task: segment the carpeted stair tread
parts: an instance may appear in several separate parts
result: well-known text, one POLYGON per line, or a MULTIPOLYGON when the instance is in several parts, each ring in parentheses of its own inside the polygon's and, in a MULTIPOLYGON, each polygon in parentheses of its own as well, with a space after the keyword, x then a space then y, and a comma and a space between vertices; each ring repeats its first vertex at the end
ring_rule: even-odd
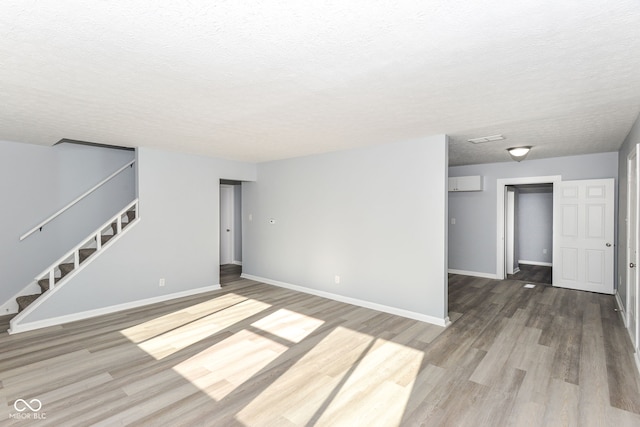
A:
POLYGON ((130 222, 134 219, 135 219, 136 214, 135 210, 130 210, 126 212, 127 217, 129 222, 130 222))
POLYGON ((58 266, 61 272, 61 278, 70 273, 74 268, 74 263, 63 263, 58 266))
POLYGON ((83 262, 94 253, 96 252, 96 249, 94 248, 86 248, 84 249, 80 249, 79 252, 79 258, 81 264, 83 262))
POLYGON ((29 295, 21 296, 17 297, 16 300, 19 306, 19 312, 23 311, 23 310, 39 297, 42 294, 32 294, 34 295, 29 295))
MULTIPOLYGON (((117 223, 115 222, 111 224, 112 229, 114 234, 118 233, 117 232, 117 223)), ((124 229, 128 224, 129 226, 129 222, 122 222, 121 225, 121 229, 124 229)))
MULTIPOLYGON (((45 292, 50 288, 49 283, 49 279, 47 278, 45 279, 41 279, 38 281, 38 285, 39 285, 43 294, 45 292)), ((53 283, 57 283, 60 279, 61 278, 55 278, 55 282, 53 283)))
POLYGON ((116 235, 102 235, 101 238, 101 242, 103 245, 107 242, 116 235))
MULTIPOLYGON (((111 235, 101 235, 101 243, 104 244, 109 241, 109 240, 115 236, 115 234, 111 235)), ((95 241, 95 238, 94 239, 95 241)))

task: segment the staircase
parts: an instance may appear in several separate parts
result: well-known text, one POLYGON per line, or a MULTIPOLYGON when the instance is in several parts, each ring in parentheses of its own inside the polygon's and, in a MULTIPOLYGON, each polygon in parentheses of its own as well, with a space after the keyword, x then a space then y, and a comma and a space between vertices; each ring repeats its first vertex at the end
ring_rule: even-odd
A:
POLYGON ((123 210, 93 233, 79 245, 40 274, 35 279, 40 289, 40 293, 17 296, 16 301, 18 305, 19 314, 46 293, 59 285, 57 284, 73 272, 77 272, 79 267, 86 261, 97 253, 102 251, 114 237, 119 235, 124 229, 135 221, 139 217, 138 212, 138 201, 135 200, 123 210))

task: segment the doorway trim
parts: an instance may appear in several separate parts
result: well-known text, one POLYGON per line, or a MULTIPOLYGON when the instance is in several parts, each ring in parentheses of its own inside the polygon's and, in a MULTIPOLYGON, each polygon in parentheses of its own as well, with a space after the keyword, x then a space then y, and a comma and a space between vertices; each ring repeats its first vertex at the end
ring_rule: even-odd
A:
MULTIPOLYGON (((627 214, 626 237, 626 257, 625 264, 627 289, 626 290, 626 307, 621 307, 625 312, 622 317, 625 323, 633 345, 636 352, 636 362, 638 362, 638 354, 637 350, 640 346, 638 342, 640 322, 638 320, 639 299, 638 294, 639 287, 638 282, 640 278, 638 272, 638 258, 631 253, 630 242, 631 229, 630 225, 633 221, 635 232, 635 241, 636 247, 639 243, 638 238, 640 234, 640 213, 638 207, 638 200, 640 200, 640 172, 638 169, 638 145, 634 145, 627 157, 627 214), (634 292, 630 292, 629 286, 632 275, 634 279, 634 292), (636 165, 635 172, 635 176, 632 176, 630 165, 633 161, 636 165), (632 192, 630 182, 635 179, 635 192, 632 192), (629 268, 629 264, 633 262, 637 266, 634 269, 629 268), (635 205, 635 209, 631 208, 635 205)), ((619 294, 616 289, 616 297, 619 301, 619 294)))
POLYGON ((506 268, 505 268, 507 276, 510 274, 514 274, 518 272, 520 268, 514 268, 515 254, 515 233, 516 229, 515 224, 516 219, 515 200, 515 187, 511 186, 506 186, 505 197, 506 195, 505 214, 505 252, 506 268))
MULTIPOLYGON (((235 236, 234 211, 234 186, 226 184, 220 184, 220 220, 222 215, 222 209, 227 208, 230 221, 231 222, 229 236, 230 241, 229 243, 230 259, 229 263, 233 263, 235 247, 234 248, 235 236), (224 189, 230 192, 230 198, 225 201, 228 205, 223 207, 223 203, 222 190, 224 189)), ((219 246, 220 250, 219 259, 220 257, 219 264, 222 265, 222 232, 221 222, 218 226, 220 230, 219 233, 219 246)))
MULTIPOLYGON (((555 191, 556 184, 562 181, 561 175, 553 175, 549 176, 526 177, 518 178, 507 178, 497 179, 497 212, 496 216, 497 220, 496 257, 496 278, 503 281, 505 277, 505 229, 506 224, 505 213, 505 192, 506 186, 513 185, 538 184, 553 184, 554 190, 555 191)), ((554 235, 553 240, 556 240, 554 235)))

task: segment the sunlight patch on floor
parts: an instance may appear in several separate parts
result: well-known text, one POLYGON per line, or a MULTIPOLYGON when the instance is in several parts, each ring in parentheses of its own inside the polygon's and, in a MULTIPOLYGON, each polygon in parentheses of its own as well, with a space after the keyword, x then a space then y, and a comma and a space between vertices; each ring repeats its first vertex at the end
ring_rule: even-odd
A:
POLYGON ((297 425, 303 425, 309 422, 317 410, 323 406, 340 384, 352 365, 356 363, 373 340, 371 336, 341 327, 337 327, 326 336, 314 345, 314 338, 310 338, 299 345, 313 345, 311 349, 237 414, 237 420, 248 425, 268 425, 279 420, 270 417, 283 417, 297 425), (300 378, 305 378, 305 386, 300 388, 300 378))
POLYGON ((192 305, 182 309, 153 319, 126 329, 122 330, 121 333, 134 343, 139 343, 157 336, 210 314, 222 310, 246 300, 248 298, 232 293, 230 293, 204 302, 192 305))
POLYGON ((360 362, 323 413, 315 425, 322 426, 349 425, 400 425, 404 413, 412 392, 414 383, 418 374, 424 354, 420 351, 389 341, 378 339, 375 345, 360 362))
POLYGON ((138 347, 142 349, 155 358, 159 360, 164 358, 200 341, 205 339, 271 307, 271 305, 260 301, 248 299, 225 309, 197 319, 143 342, 139 343, 138 347))
POLYGON ((277 336, 293 343, 298 343, 325 322, 322 320, 285 309, 279 309, 279 310, 253 323, 252 326, 277 336))
POLYGON ((247 330, 243 330, 173 367, 174 371, 180 374, 194 385, 214 399, 221 400, 252 377, 271 362, 288 350, 287 346, 276 343, 269 339, 247 330))

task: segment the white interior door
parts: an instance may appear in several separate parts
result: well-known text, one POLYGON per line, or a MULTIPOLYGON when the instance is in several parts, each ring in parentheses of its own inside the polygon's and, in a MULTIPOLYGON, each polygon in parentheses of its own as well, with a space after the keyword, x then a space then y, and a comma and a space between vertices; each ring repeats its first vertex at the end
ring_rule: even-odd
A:
POLYGON ((553 286, 610 294, 614 293, 614 279, 613 275, 614 251, 614 179, 600 179, 596 180, 562 181, 554 189, 554 221, 553 286))
POLYGON ((233 196, 234 198, 233 186, 229 185, 221 185, 220 188, 220 265, 232 263, 233 259, 233 196))
POLYGON ((628 158, 628 173, 627 202, 628 206, 627 219, 627 273, 626 277, 627 281, 627 299, 626 304, 628 329, 634 348, 638 349, 638 320, 637 316, 638 308, 638 293, 637 289, 638 279, 638 259, 637 255, 638 211, 637 207, 638 199, 638 165, 637 148, 633 149, 628 158))

